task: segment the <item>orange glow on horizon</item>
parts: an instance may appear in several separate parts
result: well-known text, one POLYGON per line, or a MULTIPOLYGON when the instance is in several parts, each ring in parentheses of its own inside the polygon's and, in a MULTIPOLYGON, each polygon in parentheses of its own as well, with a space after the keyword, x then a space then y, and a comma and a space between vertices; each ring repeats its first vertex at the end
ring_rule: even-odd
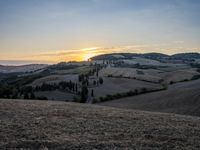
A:
POLYGON ((53 63, 63 62, 72 61, 86 61, 90 58, 96 55, 101 54, 101 48, 99 47, 90 47, 92 48, 87 48, 75 50, 65 50, 52 52, 48 52, 32 55, 14 55, 0 56, 0 60, 7 60, 28 61, 34 61, 43 62, 48 63, 46 62, 53 63))
MULTIPOLYGON (((151 45, 133 45, 131 46, 125 46, 107 47, 109 48, 103 47, 92 47, 80 49, 71 49, 73 50, 67 49, 69 50, 50 51, 42 52, 38 54, 39 53, 28 54, 24 55, 22 54, 18 54, 0 55, 0 60, 15 61, 28 61, 30 62, 35 61, 33 62, 54 63, 64 62, 73 61, 86 61, 90 58, 97 55, 111 53, 117 53, 121 52, 121 53, 125 52, 134 53, 140 53, 157 52, 161 52, 161 50, 159 49, 157 50, 158 47, 160 47, 159 45, 155 47, 155 44, 153 48, 151 45), (154 49, 154 51, 151 50, 154 49)), ((164 49, 162 52, 166 54, 172 54, 177 52, 175 51, 184 52, 182 49, 183 48, 178 48, 171 50, 171 48, 166 48, 164 52, 164 49)), ((193 48, 193 51, 199 51, 199 48, 193 48)))

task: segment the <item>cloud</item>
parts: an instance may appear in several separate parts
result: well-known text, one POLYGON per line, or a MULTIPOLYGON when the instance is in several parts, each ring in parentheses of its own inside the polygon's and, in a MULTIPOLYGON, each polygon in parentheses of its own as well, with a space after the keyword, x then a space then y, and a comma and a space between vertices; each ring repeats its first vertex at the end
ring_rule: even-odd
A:
MULTIPOLYGON (((11 55, 13 56, 0 56, 0 60, 4 60, 1 58, 7 58, 7 60, 17 60, 37 62, 43 62, 48 63, 46 62, 52 63, 56 63, 64 61, 72 61, 76 60, 77 61, 81 61, 86 60, 94 56, 102 54, 113 53, 121 53, 125 52, 134 53, 141 53, 156 52, 169 54, 173 54, 179 52, 199 52, 200 48, 196 47, 186 47, 178 45, 177 46, 173 46, 173 44, 161 43, 153 43, 155 44, 133 45, 116 46, 110 47, 93 47, 81 49, 75 49, 61 50, 48 52, 44 52, 37 54, 30 55, 26 55, 22 56, 22 55, 17 56, 11 55)), ((175 41, 172 43, 183 43, 183 41, 175 41)))
POLYGON ((184 42, 185 41, 178 40, 177 41, 173 41, 174 44, 183 44, 184 42))

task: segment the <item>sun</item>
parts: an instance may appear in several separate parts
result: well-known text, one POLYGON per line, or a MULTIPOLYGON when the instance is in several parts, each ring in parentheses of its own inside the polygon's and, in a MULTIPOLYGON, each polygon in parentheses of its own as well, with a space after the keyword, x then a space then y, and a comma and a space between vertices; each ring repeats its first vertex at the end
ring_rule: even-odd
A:
POLYGON ((86 48, 82 49, 82 57, 84 61, 86 61, 90 59, 92 57, 98 54, 99 47, 93 47, 89 48, 86 48))
POLYGON ((95 56, 96 54, 89 52, 88 53, 84 53, 83 55, 83 59, 84 61, 88 61, 91 57, 95 56))

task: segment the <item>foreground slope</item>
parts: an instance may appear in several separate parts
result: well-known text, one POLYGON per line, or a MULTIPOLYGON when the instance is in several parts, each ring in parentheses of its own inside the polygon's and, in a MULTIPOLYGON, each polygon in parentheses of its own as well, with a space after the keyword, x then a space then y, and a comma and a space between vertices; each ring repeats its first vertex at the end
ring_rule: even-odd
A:
POLYGON ((11 148, 52 149, 125 149, 123 148, 132 149, 200 149, 200 118, 169 114, 159 113, 151 113, 147 112, 118 109, 92 105, 87 105, 61 102, 45 101, 4 100, 0 100, 0 149, 7 148, 11 148))
POLYGON ((188 115, 200 116, 200 79, 196 80, 174 84, 168 87, 168 89, 164 91, 155 92, 131 97, 119 99, 117 100, 109 101, 102 103, 100 103, 100 105, 109 106, 128 109, 137 109, 151 111, 164 112, 181 114, 188 115))

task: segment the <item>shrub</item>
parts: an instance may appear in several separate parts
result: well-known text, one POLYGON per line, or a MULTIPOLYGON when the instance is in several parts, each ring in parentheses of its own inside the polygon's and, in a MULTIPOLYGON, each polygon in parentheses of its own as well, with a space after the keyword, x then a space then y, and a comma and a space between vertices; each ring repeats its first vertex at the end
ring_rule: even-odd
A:
POLYGON ((195 80, 200 79, 200 75, 194 75, 191 80, 195 80))
POLYGON ((80 98, 79 98, 76 96, 73 97, 73 102, 80 102, 80 98))
POLYGON ((147 89, 146 88, 142 88, 141 91, 141 93, 146 93, 147 91, 147 89))
POLYGON ((106 77, 114 77, 112 76, 114 75, 110 74, 106 77))
POLYGON ((99 79, 99 83, 102 84, 103 84, 103 78, 101 76, 99 79))
POLYGON ((41 100, 48 100, 48 98, 44 96, 39 96, 41 97, 37 97, 36 99, 41 100))

